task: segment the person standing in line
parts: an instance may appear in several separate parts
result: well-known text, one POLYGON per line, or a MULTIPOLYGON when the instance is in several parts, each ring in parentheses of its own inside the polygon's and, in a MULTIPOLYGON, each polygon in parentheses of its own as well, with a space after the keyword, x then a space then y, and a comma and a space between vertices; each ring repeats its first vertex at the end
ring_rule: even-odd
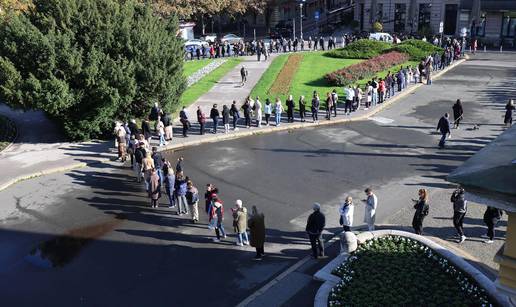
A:
POLYGON ((215 229, 216 237, 212 240, 215 242, 221 242, 221 237, 225 239, 227 237, 225 231, 223 224, 224 213, 224 209, 222 200, 220 200, 216 194, 214 194, 210 208, 210 214, 209 221, 211 226, 215 229))
POLYGON ((319 95, 314 91, 313 97, 312 100, 311 112, 312 114, 313 123, 318 123, 318 114, 320 103, 319 95))
POLYGON ((265 106, 264 107, 264 111, 266 123, 266 126, 269 126, 269 120, 271 116, 272 112, 272 105, 269 99, 270 98, 266 98, 265 106))
POLYGON ((321 207, 319 203, 313 203, 313 211, 308 218, 306 227, 306 231, 309 237, 310 242, 313 255, 311 256, 315 259, 318 259, 318 257, 324 257, 324 244, 322 238, 322 233, 324 229, 325 225, 325 218, 324 214, 320 212, 321 207))
POLYGON ((373 89, 371 85, 371 81, 368 81, 366 87, 366 100, 365 109, 363 110, 368 110, 371 105, 372 99, 372 91, 373 89))
POLYGON ((149 189, 148 191, 149 197, 151 201, 151 207, 154 208, 158 208, 159 204, 159 199, 161 196, 161 188, 160 179, 156 171, 156 169, 152 168, 150 177, 149 182, 149 189))
POLYGON ((256 249, 256 255, 253 260, 262 260, 263 256, 265 255, 264 251, 265 235, 266 237, 265 230, 265 219, 263 214, 259 212, 256 206, 253 206, 251 216, 248 222, 248 226, 250 230, 250 237, 251 235, 250 245, 256 249))
POLYGON ((156 101, 151 109, 151 110, 150 114, 148 118, 153 121, 154 121, 154 130, 157 131, 157 127, 158 119, 160 112, 159 104, 156 101))
POLYGON ((165 139, 165 127, 162 121, 160 116, 158 116, 157 124, 157 128, 159 136, 159 146, 164 146, 168 144, 165 139))
POLYGON ((168 208, 174 208, 175 206, 174 189, 175 191, 175 179, 174 172, 168 161, 165 161, 162 168, 163 172, 164 180, 165 191, 169 200, 169 204, 168 208))
POLYGON ((188 137, 188 135, 187 135, 190 124, 190 123, 186 114, 186 108, 184 105, 182 109, 180 112, 180 122, 182 123, 182 127, 183 137, 188 137))
POLYGON ((183 172, 183 168, 182 164, 184 160, 184 156, 183 158, 182 156, 178 158, 176 164, 176 173, 183 172))
POLYGON ((362 99, 363 92, 359 86, 360 85, 356 85, 355 89, 354 90, 354 98, 355 100, 356 110, 359 110, 362 99))
POLYGON ((126 150, 127 152, 126 145, 126 131, 122 124, 118 122, 117 121, 114 131, 114 133, 116 137, 117 148, 118 154, 118 160, 122 162, 125 162, 126 158, 126 150))
POLYGON ((140 183, 142 178, 143 162, 143 161, 146 156, 146 151, 144 147, 144 143, 140 142, 136 148, 135 151, 135 160, 134 169, 135 175, 137 179, 137 182, 140 183))
POLYGON ((451 137, 451 133, 449 119, 449 114, 445 113, 443 117, 441 117, 438 123, 437 128, 436 130, 440 132, 441 134, 441 138, 439 142, 439 148, 442 149, 445 147, 445 144, 447 136, 450 135, 451 137))
POLYGON ((173 124, 170 115, 171 114, 165 113, 163 116, 162 120, 165 127, 165 140, 168 141, 172 140, 173 136, 173 124))
POLYGON ((251 123, 251 109, 250 100, 248 97, 245 102, 242 106, 243 111, 245 120, 245 125, 249 130, 251 123))
POLYGON ((247 80, 248 72, 246 68, 244 67, 246 66, 242 66, 240 71, 241 77, 241 86, 243 87, 245 84, 247 80))
POLYGON ((240 115, 238 107, 236 106, 236 102, 237 101, 233 100, 230 111, 230 115, 232 116, 233 122, 233 129, 234 131, 238 131, 238 127, 237 126, 240 115))
POLYGON ((372 93, 371 98, 372 96, 371 102, 371 106, 373 107, 377 105, 378 99, 378 93, 377 88, 378 90, 378 84, 376 80, 376 77, 373 77, 371 81, 372 90, 371 93, 372 93))
POLYGON ((301 121, 301 122, 305 122, 306 110, 306 105, 304 96, 300 96, 299 101, 299 113, 301 121))
POLYGON ((218 123, 220 115, 220 114, 217 108, 217 104, 214 104, 210 112, 210 118, 211 118, 213 122, 213 126, 212 133, 216 134, 217 132, 218 123))
POLYGON ((274 108, 275 114, 275 118, 276 126, 280 126, 281 122, 281 117, 283 110, 283 108, 280 100, 278 96, 276 99, 276 102, 274 108))
POLYGON ((333 106, 332 103, 333 102, 332 99, 330 92, 327 92, 327 97, 325 101, 326 114, 326 118, 327 120, 331 120, 331 111, 333 106))
POLYGON ((331 94, 332 102, 332 104, 334 113, 334 117, 338 116, 337 115, 338 97, 337 90, 335 89, 334 88, 331 94))
POLYGON ((259 98, 257 95, 254 106, 255 110, 256 119, 258 128, 261 128, 262 118, 262 104, 259 98))
POLYGON ((413 199, 414 203, 414 209, 416 209, 413 219, 412 224, 416 234, 422 235, 423 225, 424 218, 429 214, 428 194, 426 189, 419 189, 418 194, 419 198, 416 200, 413 199))
POLYGON ((190 208, 191 218, 192 223, 197 223, 199 219, 198 210, 198 206, 199 196, 197 188, 194 186, 192 181, 188 179, 187 183, 187 187, 186 198, 188 204, 190 208))
POLYGON ((176 200, 178 208, 177 209, 177 215, 181 216, 183 214, 187 214, 188 212, 187 202, 186 198, 187 188, 187 181, 182 172, 177 172, 176 175, 175 188, 176 200))
POLYGON ((289 123, 293 123, 294 121, 294 111, 295 105, 292 94, 291 96, 290 94, 287 100, 286 99, 287 113, 287 122, 289 123))
POLYGON ((135 162, 135 151, 138 146, 138 142, 136 139, 135 135, 131 135, 131 140, 130 138, 129 144, 127 150, 128 155, 129 153, 131 164, 131 168, 135 169, 134 168, 135 162))
POLYGON ((142 130, 144 137, 148 144, 151 144, 152 134, 149 121, 149 119, 147 118, 143 120, 141 126, 142 126, 142 130))
POLYGON ((514 104, 514 100, 511 99, 507 104, 505 108, 506 112, 505 113, 504 119, 504 123, 506 127, 510 127, 512 126, 513 116, 513 112, 516 108, 514 104))
POLYGON ((149 192, 150 186, 150 179, 152 171, 155 167, 154 162, 151 156, 151 152, 147 152, 145 157, 142 161, 142 168, 144 175, 144 180, 146 191, 149 192))
POLYGON ((353 225, 354 205, 352 199, 353 198, 349 196, 347 197, 346 197, 345 201, 341 206, 339 210, 340 220, 340 224, 343 226, 343 230, 346 232, 351 231, 352 223, 353 225))
POLYGON ((463 118, 463 109, 460 98, 459 100, 458 98, 456 102, 452 107, 454 116, 454 127, 455 129, 459 129, 459 126, 460 122, 463 118))
POLYGON ((483 243, 489 244, 493 243, 493 242, 495 235, 495 229, 496 225, 501 218, 502 218, 503 214, 502 210, 501 210, 497 208, 488 206, 484 214, 483 219, 484 223, 486 224, 488 228, 487 233, 488 239, 483 243))
POLYGON ((237 207, 233 209, 233 225, 237 234, 237 240, 236 245, 240 246, 249 245, 249 240, 247 232, 247 209, 243 205, 241 200, 237 200, 235 203, 237 207))
POLYGON ((459 238, 458 244, 463 243, 466 239, 464 232, 463 225, 463 221, 467 211, 467 202, 465 199, 465 192, 463 188, 459 186, 452 194, 450 200, 453 204, 454 215, 453 216, 453 222, 454 226, 457 231, 459 238))
POLYGON ((197 113, 197 119, 200 126, 200 135, 204 135, 205 133, 205 129, 206 117, 200 106, 198 106, 197 113))
POLYGON ((209 216, 209 212, 210 208, 213 198, 214 195, 218 194, 218 189, 212 184, 207 184, 206 189, 205 196, 204 194, 205 200, 205 211, 209 216))
POLYGON ((157 147, 152 147, 152 158, 154 163, 154 167, 160 179, 160 184, 163 185, 163 181, 164 179, 162 171, 163 164, 163 160, 162 156, 160 152, 158 152, 157 147))
POLYGON ((350 84, 347 89, 346 87, 345 93, 346 92, 345 111, 345 115, 350 115, 353 109, 354 90, 352 88, 350 84))
POLYGON ((226 135, 229 131, 229 118, 230 114, 229 109, 227 106, 228 105, 223 105, 222 115, 222 119, 224 127, 224 132, 226 135))
POLYGON ((362 201, 366 204, 365 210, 364 221, 368 226, 368 230, 373 232, 375 228, 374 224, 375 224, 376 211, 378 203, 378 201, 377 197, 373 192, 371 188, 368 188, 364 191, 368 199, 362 201))
POLYGON ((378 91, 379 99, 378 103, 381 104, 384 102, 385 88, 385 81, 381 78, 380 77, 378 84, 378 91))

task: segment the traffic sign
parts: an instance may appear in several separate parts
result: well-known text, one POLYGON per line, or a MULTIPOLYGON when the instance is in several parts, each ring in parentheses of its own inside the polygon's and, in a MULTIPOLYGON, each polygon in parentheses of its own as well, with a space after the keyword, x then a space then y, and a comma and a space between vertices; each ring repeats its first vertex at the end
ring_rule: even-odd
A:
POLYGON ((439 25, 439 33, 443 33, 444 27, 444 23, 441 21, 439 25))
POLYGON ((314 14, 314 18, 317 20, 319 20, 320 16, 320 14, 318 10, 316 10, 314 14))
POLYGON ((466 37, 467 35, 467 29, 468 28, 464 27, 461 29, 461 35, 462 37, 466 37))

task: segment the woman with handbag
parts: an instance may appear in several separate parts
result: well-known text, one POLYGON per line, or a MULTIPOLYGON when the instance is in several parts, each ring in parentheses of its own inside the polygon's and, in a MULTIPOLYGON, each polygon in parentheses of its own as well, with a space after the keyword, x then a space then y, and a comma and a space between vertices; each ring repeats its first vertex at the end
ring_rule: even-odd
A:
POLYGON ((340 218, 339 222, 341 226, 342 225, 345 232, 351 231, 350 228, 351 227, 353 223, 354 205, 352 199, 353 198, 349 196, 347 197, 346 197, 345 201, 341 206, 339 210, 340 218))
POLYGON ((413 198, 414 204, 414 209, 416 209, 413 219, 412 224, 416 234, 421 235, 423 228, 423 222, 424 218, 428 215, 429 211, 428 198, 428 193, 426 189, 420 189, 418 192, 419 199, 415 200, 413 198))

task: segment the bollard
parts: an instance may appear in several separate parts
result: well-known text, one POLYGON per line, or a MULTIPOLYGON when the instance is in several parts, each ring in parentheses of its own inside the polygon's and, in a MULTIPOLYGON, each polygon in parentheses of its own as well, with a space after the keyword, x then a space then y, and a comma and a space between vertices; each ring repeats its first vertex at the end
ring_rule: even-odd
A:
POLYGON ((345 253, 348 254, 356 250, 358 246, 358 244, 356 236, 353 232, 344 232, 340 234, 340 239, 341 247, 340 252, 341 254, 345 253))
POLYGON ((469 47, 469 53, 473 52, 472 51, 472 49, 470 45, 469 47))
POLYGON ((503 51, 503 47, 504 46, 500 45, 500 53, 504 52, 503 51))
POLYGON ((484 54, 486 51, 486 46, 484 44, 484 54))

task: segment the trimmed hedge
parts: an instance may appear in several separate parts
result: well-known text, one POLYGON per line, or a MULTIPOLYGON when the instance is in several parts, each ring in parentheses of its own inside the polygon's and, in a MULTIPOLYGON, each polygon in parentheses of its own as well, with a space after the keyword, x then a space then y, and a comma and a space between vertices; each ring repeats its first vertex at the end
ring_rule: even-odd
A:
POLYGON ((389 43, 366 39, 362 39, 351 43, 343 48, 335 49, 325 53, 325 56, 336 58, 363 59, 369 59, 379 55, 388 50, 393 46, 389 43))
POLYGON ((390 68, 390 67, 404 63, 409 60, 409 56, 407 54, 394 51, 380 55, 371 59, 349 66, 326 75, 325 78, 328 82, 337 86, 346 86, 354 83, 360 80, 371 77, 372 75, 390 68))
POLYGON ((435 52, 442 53, 443 49, 434 45, 430 43, 419 40, 412 39, 404 41, 400 44, 394 46, 389 50, 401 52, 410 55, 410 59, 418 61, 423 59, 429 55, 435 53, 435 52))

